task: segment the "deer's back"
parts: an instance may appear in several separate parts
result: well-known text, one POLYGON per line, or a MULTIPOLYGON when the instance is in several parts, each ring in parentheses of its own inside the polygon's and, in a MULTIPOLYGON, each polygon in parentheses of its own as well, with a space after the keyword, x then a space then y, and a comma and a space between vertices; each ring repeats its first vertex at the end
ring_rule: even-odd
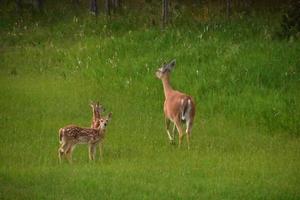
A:
MULTIPOLYGON (((166 116, 167 117, 173 120, 180 117, 181 112, 179 112, 183 109, 181 107, 183 106, 182 103, 184 100, 189 99, 191 100, 192 104, 194 104, 194 101, 192 97, 186 94, 182 93, 178 91, 174 91, 170 94, 169 94, 168 98, 165 99, 164 106, 164 112, 166 116)), ((194 110, 193 111, 194 113, 194 110)))
POLYGON ((70 125, 63 128, 62 129, 62 137, 63 137, 67 140, 72 141, 75 143, 90 143, 97 142, 101 137, 98 130, 97 129, 89 128, 84 128, 74 125, 70 125))

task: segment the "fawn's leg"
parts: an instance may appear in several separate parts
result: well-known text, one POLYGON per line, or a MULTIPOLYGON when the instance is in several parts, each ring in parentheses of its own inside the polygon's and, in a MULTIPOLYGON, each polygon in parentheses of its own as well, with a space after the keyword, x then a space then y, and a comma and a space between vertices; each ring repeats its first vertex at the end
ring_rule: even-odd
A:
POLYGON ((61 161, 63 153, 61 150, 61 146, 58 150, 58 153, 59 163, 61 163, 61 161))
POLYGON ((89 144, 89 158, 90 160, 94 160, 95 154, 95 144, 89 144))
POLYGON ((67 149, 65 150, 65 154, 70 164, 72 164, 72 154, 74 147, 75 146, 71 143, 70 142, 67 146, 67 149))
POLYGON ((66 153, 65 152, 67 144, 63 141, 63 142, 59 148, 58 151, 59 162, 61 163, 62 156, 66 153))
POLYGON ((69 155, 71 162, 72 160, 72 158, 73 152, 76 146, 75 144, 72 144, 69 150, 69 155))
POLYGON ((92 149, 90 148, 92 148, 90 143, 88 146, 89 160, 92 160, 92 149))
POLYGON ((63 152, 61 150, 62 147, 60 146, 58 150, 58 153, 59 163, 61 163, 61 158, 63 154, 63 152))
POLYGON ((103 142, 99 142, 99 157, 100 155, 99 159, 103 159, 103 142))
POLYGON ((93 146, 93 160, 95 160, 96 153, 97 145, 95 143, 93 146))

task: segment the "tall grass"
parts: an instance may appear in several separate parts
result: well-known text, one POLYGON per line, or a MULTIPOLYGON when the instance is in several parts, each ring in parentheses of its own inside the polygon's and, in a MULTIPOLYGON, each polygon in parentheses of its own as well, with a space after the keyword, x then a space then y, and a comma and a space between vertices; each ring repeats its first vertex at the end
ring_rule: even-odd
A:
POLYGON ((126 11, 110 20, 102 16, 96 18, 83 14, 79 15, 69 11, 62 15, 45 14, 44 18, 18 19, 13 23, 4 15, 1 29, 0 70, 0 139, 1 143, 0 154, 0 199, 86 199, 90 198, 125 199, 299 199, 299 120, 299 41, 289 42, 275 39, 272 34, 276 27, 277 14, 271 19, 268 15, 236 16, 231 21, 217 20, 202 23, 179 17, 165 31, 151 24, 146 14, 139 18, 137 13, 126 11), (181 149, 169 145, 164 129, 162 107, 164 98, 161 83, 154 75, 155 69, 171 58, 177 58, 177 65, 171 76, 172 86, 195 97, 197 104, 196 122, 192 134, 192 148, 188 152, 185 143, 181 149), (105 143, 104 160, 89 163, 86 147, 80 146, 75 150, 73 166, 66 163, 59 165, 57 161, 58 129, 68 123, 90 126, 91 112, 88 104, 90 100, 99 100, 114 116, 109 126, 105 143))

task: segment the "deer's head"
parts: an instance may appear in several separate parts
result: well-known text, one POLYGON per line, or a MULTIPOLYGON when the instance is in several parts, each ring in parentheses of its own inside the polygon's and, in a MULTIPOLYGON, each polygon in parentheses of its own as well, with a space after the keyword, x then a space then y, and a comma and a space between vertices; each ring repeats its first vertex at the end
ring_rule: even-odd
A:
POLYGON ((172 61, 166 64, 165 62, 161 67, 156 70, 156 77, 160 79, 162 79, 170 74, 170 73, 175 66, 176 65, 176 61, 174 58, 172 61))
POLYGON ((111 111, 107 116, 103 117, 100 119, 98 119, 99 126, 97 127, 100 129, 105 129, 111 119, 112 115, 111 111))

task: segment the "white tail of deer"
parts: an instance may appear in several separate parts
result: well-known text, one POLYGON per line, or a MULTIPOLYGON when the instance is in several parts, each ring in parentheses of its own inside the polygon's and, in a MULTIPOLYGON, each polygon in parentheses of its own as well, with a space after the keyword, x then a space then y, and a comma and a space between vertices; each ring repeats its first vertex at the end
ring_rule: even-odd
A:
POLYGON ((191 131, 195 115, 195 103, 192 97, 181 92, 172 89, 169 79, 170 79, 170 74, 172 70, 176 64, 176 60, 172 60, 171 62, 162 66, 161 68, 157 69, 156 74, 157 78, 161 79, 163 86, 165 98, 164 104, 165 124, 166 130, 171 143, 174 143, 175 133, 175 125, 179 135, 179 147, 182 143, 183 133, 182 127, 182 123, 186 122, 186 131, 188 148, 190 148, 190 141, 191 131), (170 122, 174 122, 174 126, 172 136, 170 133, 170 122))
POLYGON ((68 162, 72 162, 72 153, 74 149, 77 144, 88 144, 89 148, 89 159, 94 161, 95 157, 95 153, 96 147, 99 143, 99 147, 100 157, 102 157, 102 143, 104 139, 106 127, 111 118, 112 114, 111 112, 109 115, 98 120, 99 126, 95 128, 84 128, 74 125, 69 125, 63 128, 59 129, 59 138, 60 146, 58 150, 58 154, 60 162, 63 155, 70 161, 68 162))

